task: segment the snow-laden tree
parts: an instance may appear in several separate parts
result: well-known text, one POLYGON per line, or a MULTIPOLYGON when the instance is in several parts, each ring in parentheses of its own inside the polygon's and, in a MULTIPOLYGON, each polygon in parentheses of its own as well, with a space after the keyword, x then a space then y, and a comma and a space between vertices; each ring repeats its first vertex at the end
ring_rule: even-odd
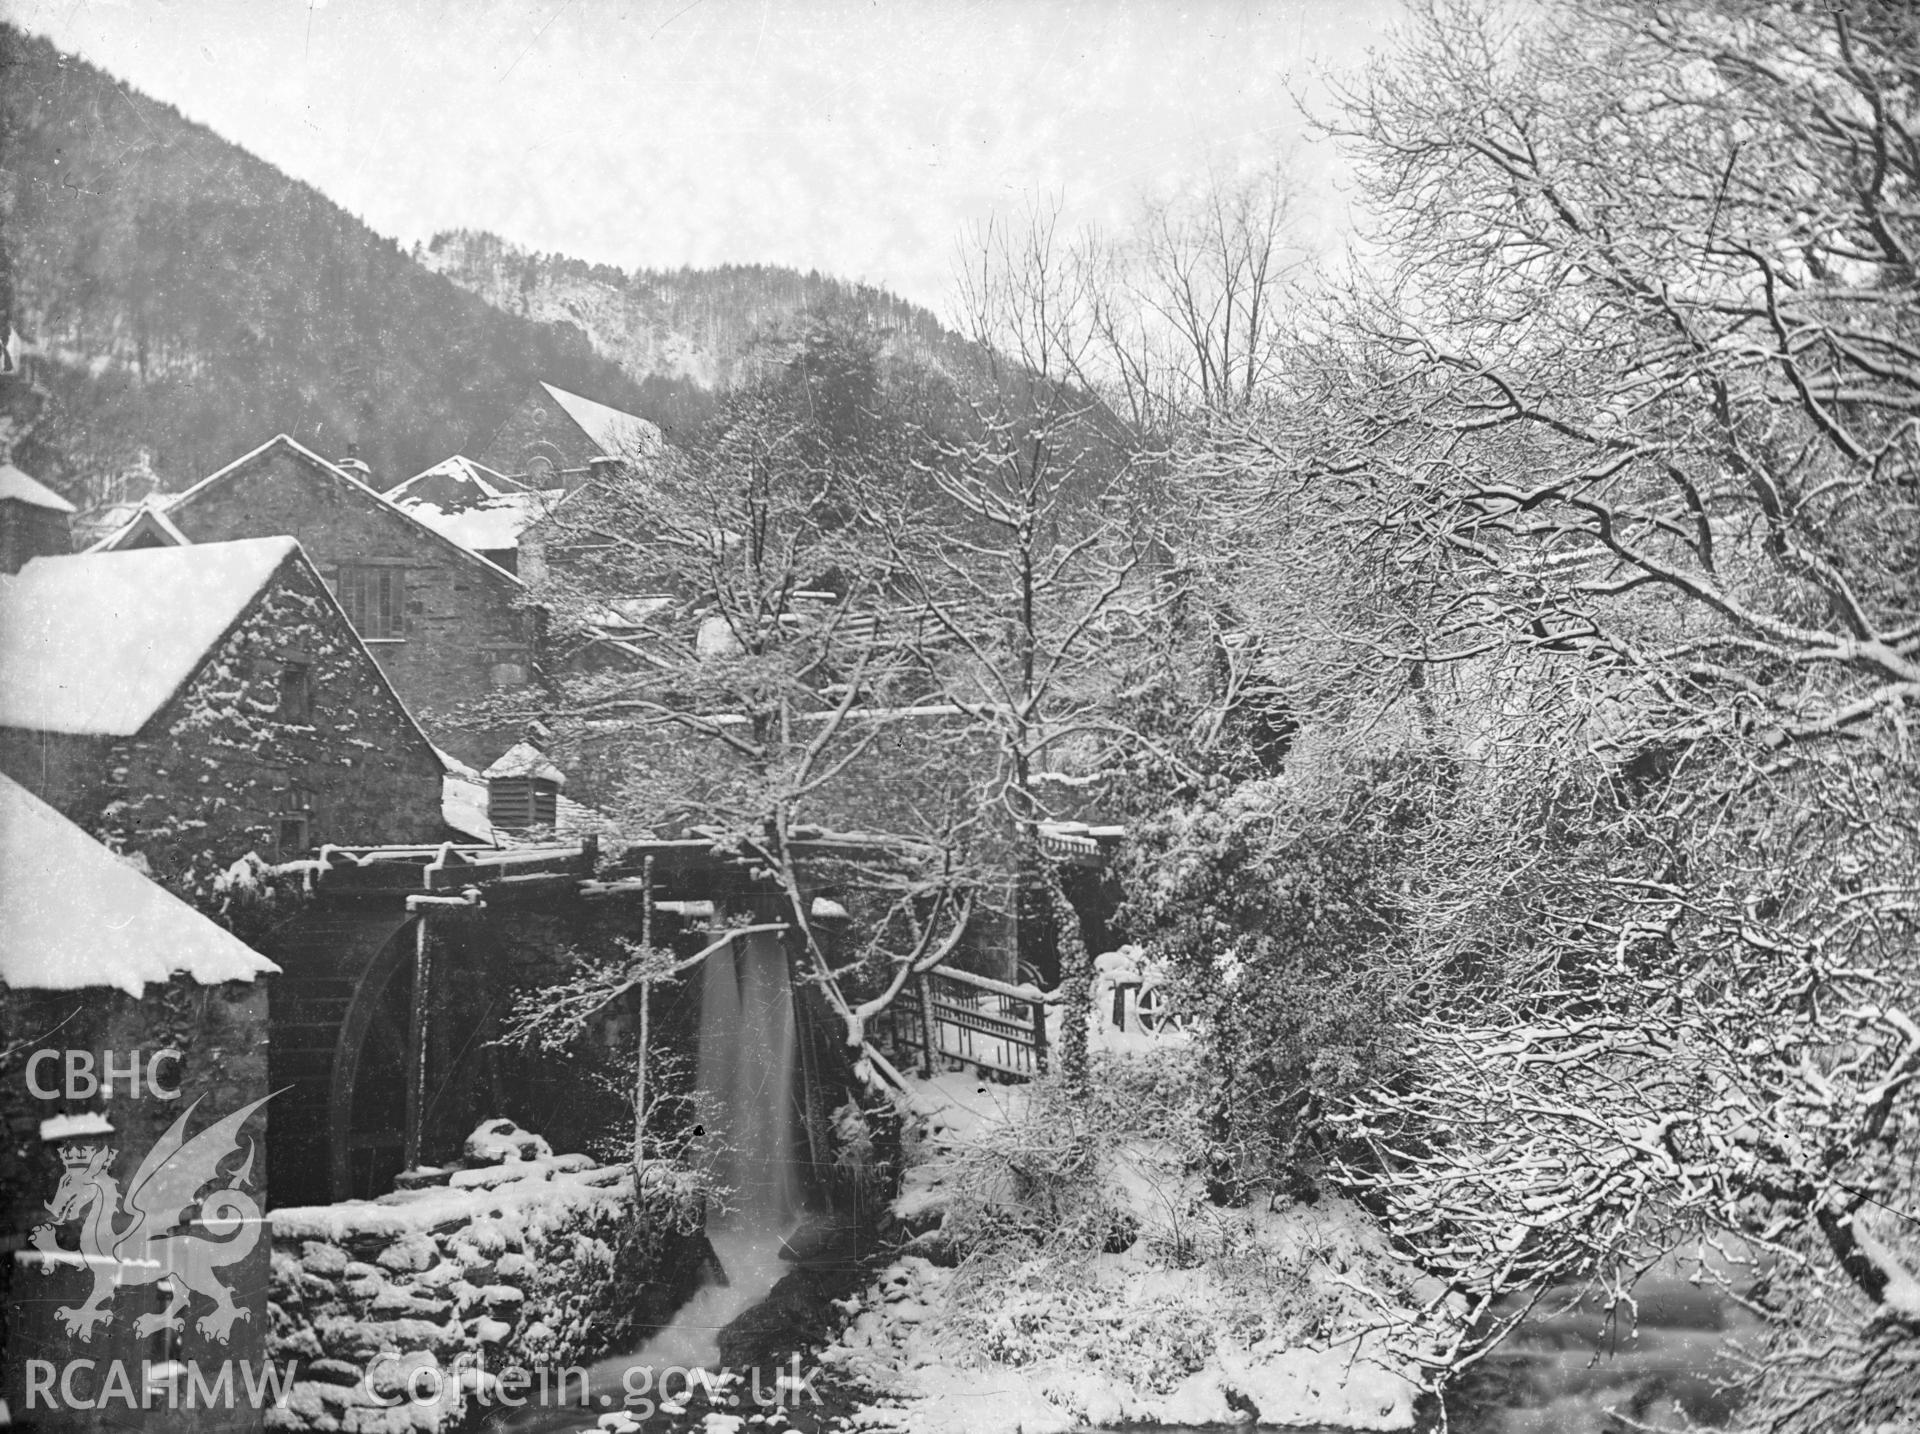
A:
POLYGON ((1151 464, 1143 460, 1140 436, 1090 385, 1102 339, 1098 320, 1104 269, 1089 242, 1062 234, 1055 211, 1042 207, 1015 224, 988 226, 963 253, 958 306, 962 329, 983 359, 982 371, 959 386, 957 411, 943 426, 925 429, 916 471, 940 501, 929 523, 903 526, 897 559, 918 600, 930 643, 927 667, 964 725, 1019 931, 1019 954, 1043 983, 1061 982, 1066 999, 1061 1065, 1074 1086, 1085 1084, 1088 956, 1039 839, 1044 821, 1095 815, 1109 783, 1151 741, 1127 709, 1125 671, 1165 601, 1152 563, 1158 521, 1151 464))
POLYGON ((1328 613, 1325 650, 1345 650, 1375 685, 1403 673, 1402 703, 1471 774, 1402 894, 1404 939, 1382 951, 1426 991, 1408 1078, 1350 1103, 1346 1129, 1372 1153, 1349 1167, 1420 1256, 1480 1298, 1545 1280, 1611 1277, 1674 1238, 1737 1235, 1776 1263, 1760 1302, 1776 1319, 1754 1417, 1782 1430, 1866 1426, 1919 1413, 1920 1243, 1913 1236, 1920 1034, 1920 772, 1910 732, 1920 688, 1920 34, 1911 8, 1863 2, 1810 8, 1725 0, 1615 5, 1595 1, 1538 12, 1449 2, 1416 5, 1402 42, 1353 87, 1334 123, 1359 156, 1378 230, 1364 277, 1323 342, 1300 344, 1284 396, 1213 447, 1208 462, 1243 481, 1252 533, 1262 512, 1344 514, 1344 558, 1379 575, 1372 601, 1328 613))
POLYGON ((767 897, 804 952, 808 971, 859 1047, 866 1025, 914 975, 953 955, 968 934, 984 880, 975 848, 982 804, 975 767, 958 752, 966 732, 926 703, 925 621, 898 568, 903 529, 923 520, 897 475, 906 467, 900 425, 885 421, 872 336, 823 321, 797 338, 764 381, 734 395, 710 432, 683 449, 640 454, 557 507, 545 528, 551 574, 540 594, 558 638, 645 621, 623 650, 588 644, 558 689, 548 717, 628 826, 700 833, 767 874, 767 897), (825 890, 853 911, 850 933, 830 938, 815 920, 813 900, 825 890))

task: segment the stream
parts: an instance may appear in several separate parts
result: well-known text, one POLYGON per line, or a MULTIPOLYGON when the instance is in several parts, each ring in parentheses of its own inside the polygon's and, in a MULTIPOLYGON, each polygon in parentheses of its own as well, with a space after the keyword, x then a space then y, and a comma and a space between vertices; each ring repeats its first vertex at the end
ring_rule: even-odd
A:
MULTIPOLYGON (((866 1276, 854 1228, 803 1208, 790 1121, 795 1033, 786 958, 777 936, 758 932, 709 957, 704 966, 697 1074, 708 1166, 725 1199, 711 1210, 704 1230, 713 1255, 701 1284, 670 1322, 639 1347, 590 1366, 585 1392, 564 1405, 493 1411, 483 1423, 489 1434, 559 1434, 563 1431, 794 1429, 804 1434, 848 1427, 864 1393, 832 1374, 785 1362, 789 1352, 815 1343, 836 1317, 830 1301, 854 1291, 866 1276)), ((1631 1428, 1608 1411, 1671 1428, 1723 1426, 1735 1407, 1716 1381, 1715 1356, 1746 1318, 1710 1284, 1693 1284, 1675 1267, 1645 1277, 1635 1291, 1640 1307, 1638 1328, 1624 1333, 1591 1306, 1544 1303, 1448 1399, 1445 1427, 1452 1434, 1616 1434, 1631 1428)), ((1421 1429, 1441 1428, 1438 1408, 1424 1409, 1421 1429)), ((1340 1434, 1339 1430, 1292 1427, 1294 1434, 1340 1434)))
POLYGON ((1448 1401, 1449 1430, 1454 1434, 1616 1434, 1635 1427, 1609 1414, 1610 1409, 1639 1424, 1674 1429, 1724 1427, 1739 1401, 1721 1386, 1726 1370, 1720 1359, 1732 1340, 1758 1335, 1758 1321, 1709 1281, 1695 1282, 1670 1264, 1645 1276, 1633 1290, 1640 1309, 1637 1326, 1630 1332, 1611 1323, 1595 1305, 1544 1302, 1501 1347, 1470 1374, 1448 1401))
MULTIPOLYGON (((632 1418, 613 1421, 628 1428, 668 1426, 695 1405, 756 1412, 752 1386, 724 1389, 694 1373, 724 1366, 720 1332, 767 1299, 797 1268, 788 1241, 799 1233, 803 1215, 791 1123, 795 1030, 786 955, 776 934, 761 932, 735 941, 704 961, 697 1080, 707 1166, 723 1199, 709 1211, 704 1233, 714 1255, 700 1286, 667 1324, 638 1348, 606 1357, 588 1368, 584 1397, 570 1383, 564 1404, 491 1414, 482 1426, 500 1434, 547 1434, 593 1426, 600 1416, 627 1409, 632 1418)), ((776 1393, 770 1372, 762 1392, 770 1400, 776 1393)))

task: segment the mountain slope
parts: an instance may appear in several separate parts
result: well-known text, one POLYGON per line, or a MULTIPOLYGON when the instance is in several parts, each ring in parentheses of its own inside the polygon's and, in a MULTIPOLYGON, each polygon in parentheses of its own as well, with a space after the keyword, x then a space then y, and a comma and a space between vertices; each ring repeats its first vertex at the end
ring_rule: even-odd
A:
POLYGON ((978 356, 929 311, 873 286, 776 266, 728 265, 706 270, 625 270, 524 250, 490 233, 461 230, 437 234, 414 254, 422 264, 514 316, 576 329, 594 353, 617 362, 647 393, 646 413, 672 430, 694 428, 713 408, 712 396, 739 385, 789 356, 787 345, 811 319, 826 318, 872 333, 883 366, 957 372, 978 367, 978 356))
POLYGON ((643 406, 639 388, 614 364, 595 355, 577 327, 540 324, 501 311, 424 268, 313 189, 44 41, 0 24, 0 239, 11 265, 12 318, 52 399, 16 461, 82 504, 114 496, 115 477, 151 469, 166 487, 182 487, 281 430, 332 456, 356 447, 381 480, 394 481, 485 437, 538 377, 630 410, 643 406))

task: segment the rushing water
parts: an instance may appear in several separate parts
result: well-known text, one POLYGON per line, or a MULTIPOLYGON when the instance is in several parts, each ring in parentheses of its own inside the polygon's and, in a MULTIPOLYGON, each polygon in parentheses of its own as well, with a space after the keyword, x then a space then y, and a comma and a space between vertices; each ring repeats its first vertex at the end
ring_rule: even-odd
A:
MULTIPOLYGON (((762 933, 736 942, 704 963, 697 1085, 709 1167, 725 1198, 711 1206, 705 1231, 719 1266, 671 1321, 640 1349, 603 1360, 589 1369, 586 1407, 525 1409, 507 1426, 512 1434, 591 1428, 597 1415, 627 1406, 635 1387, 647 1388, 658 1405, 663 1371, 717 1367, 720 1330, 763 1301, 794 1265, 780 1256, 802 1217, 791 1120, 795 1031, 786 959, 778 937, 762 933)), ((1712 1426, 1724 1423, 1732 1409, 1714 1360, 1729 1336, 1742 1332, 1738 1311, 1716 1291, 1666 1268, 1641 1283, 1638 1327, 1626 1332, 1590 1307, 1544 1305, 1450 1402, 1448 1427, 1457 1434, 1612 1434, 1635 1425, 1614 1418, 1712 1426)), ((653 1413, 647 1428, 680 1427, 699 1421, 709 1401, 698 1396, 684 1414, 677 1405, 653 1413)), ((815 1412, 794 1410, 799 1428, 816 1428, 815 1412)), ((752 1412, 723 1397, 732 1412, 752 1412)))
POLYGON ((705 961, 698 1062, 699 1101, 707 1133, 707 1157, 716 1185, 726 1192, 723 1205, 710 1215, 705 1229, 725 1278, 707 1283, 647 1346, 621 1362, 659 1368, 709 1366, 719 1363, 718 1331, 765 1296, 786 1271, 779 1252, 797 1223, 800 1207, 791 1118, 795 1035, 786 956, 776 934, 757 932, 705 961))
POLYGON ((1710 1279, 1670 1261, 1635 1285, 1638 1319, 1612 1319, 1592 1301, 1547 1298, 1477 1370, 1449 1402, 1452 1434, 1615 1434, 1638 1427, 1714 1429, 1725 1425, 1737 1409, 1737 1396, 1726 1386, 1730 1370, 1725 1358, 1733 1342, 1757 1337, 1756 1321, 1710 1279))
MULTIPOLYGON (((705 1129, 705 1158, 721 1197, 709 1206, 706 1233, 718 1266, 669 1323, 640 1348, 599 1361, 589 1369, 584 1407, 526 1408, 506 1425, 515 1434, 578 1428, 609 1408, 622 1409, 635 1389, 646 1389, 657 1403, 664 1371, 712 1368, 720 1363, 718 1336, 723 1327, 764 1299, 791 1266, 780 1258, 784 1243, 799 1223, 800 1205, 791 1118, 795 1031, 786 956, 776 934, 755 933, 710 956, 704 964, 698 1059, 698 1106, 705 1129)), ((577 1382, 567 1393, 577 1399, 577 1382)))

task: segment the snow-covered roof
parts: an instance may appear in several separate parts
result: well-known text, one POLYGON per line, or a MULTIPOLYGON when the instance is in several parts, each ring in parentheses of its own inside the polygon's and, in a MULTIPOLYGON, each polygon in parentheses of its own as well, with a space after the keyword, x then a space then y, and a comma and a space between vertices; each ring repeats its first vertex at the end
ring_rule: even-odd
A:
POLYGON ((547 515, 568 496, 565 488, 536 489, 457 454, 413 476, 387 493, 387 497, 424 525, 477 554, 516 549, 524 530, 547 515))
POLYGON ((443 776, 441 811, 443 822, 454 831, 478 841, 497 845, 498 837, 489 817, 487 785, 476 777, 450 771, 443 776))
MULTIPOLYGON (((487 784, 468 768, 451 767, 443 778, 441 811, 443 821, 451 829, 474 840, 498 846, 520 846, 526 844, 523 834, 497 829, 490 821, 487 784)), ((563 839, 614 831, 614 824, 596 809, 574 801, 562 794, 557 797, 554 836, 563 839)))
POLYGON ((674 606, 677 600, 669 595, 646 595, 613 598, 588 606, 582 615, 589 624, 606 629, 638 628, 646 626, 654 617, 674 606))
POLYGON ((89 553, 124 550, 139 546, 186 546, 192 542, 165 512, 170 495, 149 495, 121 524, 84 550, 89 553))
POLYGON ((159 886, 11 779, 0 775, 0 932, 0 983, 15 989, 62 990, 109 986, 140 998, 147 982, 164 982, 178 972, 206 986, 279 971, 275 964, 159 886))
POLYGON ((532 744, 523 741, 514 745, 481 774, 487 779, 498 778, 527 777, 565 785, 565 774, 532 744))
MULTIPOLYGON (((354 494, 407 523, 498 579, 517 588, 525 586, 519 578, 463 544, 438 532, 404 507, 285 434, 280 434, 185 490, 155 504, 170 514, 176 514, 212 488, 231 480, 257 459, 275 448, 281 448, 346 486, 354 494)), ((110 544, 120 534, 113 534, 106 542, 110 544)))
POLYGON ((166 704, 299 546, 292 537, 276 537, 220 543, 34 559, 13 577, 0 578, 0 709, 0 726, 89 735, 134 735, 166 704))
POLYGON ((74 505, 10 463, 0 463, 0 500, 11 500, 61 513, 71 514, 77 511, 74 505))
POLYGON ((518 548, 521 533, 547 515, 565 495, 565 489, 507 491, 494 496, 479 497, 472 505, 456 507, 426 500, 401 497, 398 504, 424 525, 452 541, 477 553, 518 548))
POLYGON ((525 490, 525 484, 462 455, 453 455, 412 476, 387 491, 388 498, 405 506, 411 491, 419 488, 436 489, 451 485, 472 489, 478 497, 496 497, 525 490))
POLYGON ((656 450, 663 444, 662 432, 656 425, 640 417, 542 382, 540 386, 567 415, 606 456, 620 458, 656 450))

